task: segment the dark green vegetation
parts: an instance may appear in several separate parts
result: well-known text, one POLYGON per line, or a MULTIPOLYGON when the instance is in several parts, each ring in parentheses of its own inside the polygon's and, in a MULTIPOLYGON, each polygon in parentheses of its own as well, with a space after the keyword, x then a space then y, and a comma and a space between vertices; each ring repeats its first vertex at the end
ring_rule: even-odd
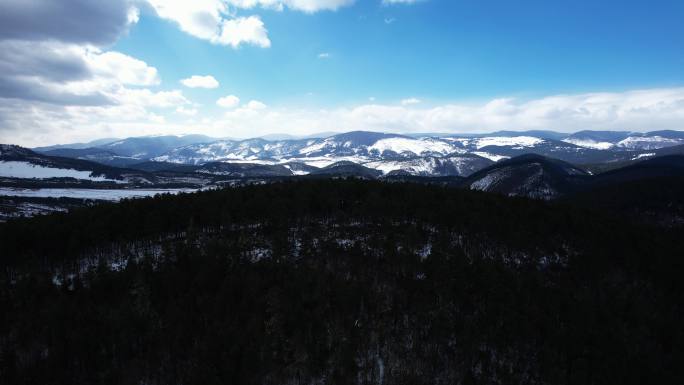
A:
MULTIPOLYGON (((682 226, 662 226, 626 219, 620 207, 588 206, 580 198, 554 204, 444 187, 407 183, 312 179, 107 204, 0 225, 2 278, 0 296, 0 384, 503 384, 671 384, 684 382, 683 274, 684 239, 682 226)), ((628 190, 643 193, 645 186, 628 190)))
POLYGON ((65 212, 71 209, 87 206, 92 206, 101 202, 94 200, 71 198, 47 198, 25 197, 0 196, 0 221, 4 221, 11 218, 27 217, 59 211, 65 212))

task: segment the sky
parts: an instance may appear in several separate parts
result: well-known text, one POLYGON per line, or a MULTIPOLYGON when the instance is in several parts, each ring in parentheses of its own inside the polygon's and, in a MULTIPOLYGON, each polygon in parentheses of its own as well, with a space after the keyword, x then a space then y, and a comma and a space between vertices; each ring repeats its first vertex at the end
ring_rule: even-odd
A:
POLYGON ((540 129, 570 132, 586 129, 648 131, 666 129, 684 130, 684 2, 680 0, 621 1, 479 0, 131 0, 0 0, 0 142, 32 146, 85 141, 108 137, 198 133, 218 137, 244 138, 272 134, 306 135, 311 133, 362 130, 403 133, 464 133, 540 129))

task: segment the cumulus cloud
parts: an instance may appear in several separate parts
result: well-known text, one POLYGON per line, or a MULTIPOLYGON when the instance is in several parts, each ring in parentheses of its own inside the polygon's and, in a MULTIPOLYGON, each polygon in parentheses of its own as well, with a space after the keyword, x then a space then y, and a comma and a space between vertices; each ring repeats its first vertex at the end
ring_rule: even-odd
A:
POLYGON ((198 111, 196 108, 186 108, 181 106, 181 107, 176 108, 176 113, 182 115, 189 116, 193 116, 197 115, 198 111))
POLYGON ((164 123, 165 117, 158 111, 190 104, 179 90, 159 91, 144 87, 156 87, 161 81, 157 69, 143 61, 120 52, 109 51, 105 48, 115 42, 140 17, 136 5, 141 4, 139 0, 70 0, 68 4, 46 0, 5 0, 0 2, 0 107, 0 142, 25 142, 54 141, 62 137, 96 135, 108 131, 109 122, 135 122, 140 125, 164 123))
POLYGON ((416 98, 406 98, 408 99, 404 99, 401 101, 401 105, 405 106, 418 104, 422 101, 416 98))
POLYGON ((0 142, 12 142, 27 145, 51 144, 57 141, 79 141, 109 136, 114 136, 196 132, 214 136, 251 137, 272 133, 275 128, 296 135, 303 135, 317 132, 363 130, 404 133, 421 132, 477 133, 504 130, 548 129, 564 132, 571 132, 585 129, 646 131, 665 129, 681 129, 684 121, 684 88, 667 88, 608 93, 592 93, 568 95, 557 95, 528 100, 509 98, 498 98, 482 103, 449 103, 438 105, 390 105, 371 103, 348 108, 318 109, 300 109, 269 107, 258 101, 251 101, 241 106, 237 104, 230 110, 218 116, 207 116, 199 122, 174 121, 165 115, 152 114, 136 103, 159 106, 188 103, 179 93, 159 95, 151 94, 129 95, 130 101, 137 97, 143 99, 108 107, 100 106, 74 106, 60 109, 46 103, 30 107, 22 103, 0 103, 0 142), (168 121, 162 124, 155 121, 160 116, 166 116, 168 121))
POLYGON ((0 39, 31 40, 35 41, 52 40, 73 43, 99 45, 106 45, 115 42, 120 35, 125 32, 131 23, 137 22, 137 11, 131 0, 71 0, 67 2, 50 0, 1 0, 0 5, 0 39))
POLYGON ((156 68, 149 65, 143 61, 115 51, 103 52, 96 49, 86 49, 83 56, 95 76, 115 77, 121 84, 142 86, 157 85, 161 82, 156 68))
POLYGON ((191 35, 218 45, 226 45, 236 48, 243 44, 251 44, 265 48, 270 47, 271 42, 264 24, 258 16, 240 17, 233 17, 229 12, 230 1, 216 0, 201 0, 185 1, 163 0, 147 0, 159 17, 175 22, 183 31, 191 35))
POLYGON ((30 101, 32 100, 67 105, 73 104, 98 105, 115 103, 114 97, 124 86, 147 86, 159 84, 160 80, 157 69, 148 65, 144 62, 119 52, 105 52, 95 47, 56 42, 18 41, 0 41, 0 51, 6 53, 0 57, 0 98, 15 98, 30 101))
POLYGON ((237 11, 252 9, 257 7, 281 11, 287 9, 309 13, 313 13, 321 11, 334 11, 342 7, 354 4, 356 0, 196 0, 190 1, 168 0, 146 0, 159 17, 176 23, 180 29, 191 35, 218 45, 224 45, 237 48, 244 44, 267 48, 271 46, 271 42, 268 36, 268 31, 260 17, 255 15, 249 16, 236 16, 237 11))
POLYGON ((255 115, 242 108, 223 115, 222 119, 214 120, 208 129, 218 135, 242 137, 249 137, 270 133, 274 127, 292 134, 303 135, 318 132, 364 130, 405 133, 422 132, 478 133, 505 130, 549 129, 565 132, 593 129, 646 131, 664 129, 681 129, 684 121, 684 88, 625 91, 617 93, 593 93, 570 95, 558 95, 529 100, 506 98, 493 99, 484 103, 451 103, 433 106, 365 104, 350 108, 325 109, 321 110, 270 108, 255 115))
POLYGON ((212 75, 202 76, 198 75, 194 75, 189 78, 183 79, 182 78, 181 83, 185 86, 191 88, 204 88, 211 89, 219 87, 219 83, 212 75))
POLYGON ((266 104, 256 100, 251 100, 251 101, 247 103, 246 108, 250 109, 251 110, 261 110, 266 108, 267 107, 266 104))
POLYGON ((257 6, 270 9, 282 10, 286 7, 290 9, 309 13, 313 13, 321 11, 334 11, 340 8, 354 4, 356 0, 227 0, 228 4, 235 7, 247 9, 257 7, 257 6))
POLYGON ((264 24, 258 16, 252 16, 248 17, 239 17, 234 19, 224 20, 221 25, 221 30, 220 34, 212 38, 212 42, 224 45, 229 45, 236 48, 245 43, 255 45, 263 48, 267 48, 271 46, 271 42, 264 24))
POLYGON ((166 0, 147 0, 159 17, 165 19, 175 22, 184 32, 199 38, 207 40, 212 40, 220 32, 219 27, 225 13, 227 11, 225 3, 220 0, 196 0, 188 1, 166 0))
POLYGON ((217 100, 216 103, 219 106, 225 108, 234 108, 238 106, 240 102, 240 100, 237 96, 233 95, 228 95, 217 100))

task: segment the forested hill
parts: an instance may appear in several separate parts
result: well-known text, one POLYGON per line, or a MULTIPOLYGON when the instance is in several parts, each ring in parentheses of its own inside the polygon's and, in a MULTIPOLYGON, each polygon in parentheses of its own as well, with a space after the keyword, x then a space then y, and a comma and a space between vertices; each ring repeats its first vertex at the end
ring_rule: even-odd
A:
POLYGON ((625 221, 616 213, 435 186, 352 180, 306 180, 105 204, 64 213, 0 224, 2 276, 0 299, 0 383, 25 384, 508 384, 604 384, 683 383, 684 332, 681 326, 684 298, 684 238, 681 227, 660 227, 625 221))

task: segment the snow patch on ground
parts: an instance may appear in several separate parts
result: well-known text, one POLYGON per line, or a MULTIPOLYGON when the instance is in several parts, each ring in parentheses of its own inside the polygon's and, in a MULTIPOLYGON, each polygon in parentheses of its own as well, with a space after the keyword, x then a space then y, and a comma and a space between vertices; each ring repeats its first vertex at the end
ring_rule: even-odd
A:
POLYGON ((615 146, 612 142, 599 142, 589 139, 573 139, 569 138, 562 141, 567 143, 586 148, 602 150, 606 150, 611 148, 615 146))
POLYGON ((103 176, 91 176, 91 171, 81 171, 70 169, 52 168, 21 161, 0 161, 0 177, 23 178, 37 179, 54 178, 71 178, 95 181, 102 181, 117 182, 117 180, 107 178, 103 176))
POLYGON ((656 155, 656 153, 642 153, 644 154, 640 154, 635 157, 632 158, 632 160, 636 160, 645 158, 652 157, 656 155))
POLYGON ((511 158, 507 156, 492 154, 487 152, 477 151, 476 151, 472 153, 474 154, 484 158, 497 162, 501 160, 507 159, 511 158))
POLYGON ((364 166, 381 171, 385 175, 393 171, 405 171, 413 175, 418 175, 432 173, 436 166, 434 159, 415 159, 417 160, 405 161, 383 161, 371 162, 364 164, 364 166))
POLYGON ((486 191, 490 191, 491 187, 497 184, 506 174, 501 170, 493 172, 486 175, 480 179, 470 184, 470 188, 475 190, 486 191))
POLYGON ((368 151, 376 151, 381 154, 386 151, 394 152, 399 154, 404 153, 411 153, 416 155, 420 155, 426 153, 436 153, 444 155, 448 154, 454 151, 454 147, 443 141, 427 138, 423 139, 403 138, 398 137, 396 138, 388 138, 379 140, 369 147, 368 146, 368 151))
POLYGON ((678 145, 684 143, 684 141, 676 139, 666 138, 659 136, 641 137, 643 136, 631 136, 619 142, 615 146, 630 149, 638 149, 649 150, 663 148, 678 145))
POLYGON ((478 138, 473 140, 477 149, 480 149, 487 146, 505 146, 528 147, 533 147, 545 141, 539 138, 527 136, 518 136, 516 137, 488 137, 478 138))
POLYGON ((144 198, 166 193, 174 194, 197 191, 197 189, 104 189, 56 188, 34 189, 21 189, 0 187, 0 196, 36 197, 43 198, 56 198, 63 197, 85 199, 97 200, 118 201, 122 199, 135 198, 144 198))
POLYGON ((324 140, 323 142, 315 143, 315 141, 311 141, 307 143, 307 147, 305 147, 299 150, 300 155, 301 154, 306 155, 313 153, 318 152, 328 147, 332 147, 333 146, 333 142, 329 140, 324 140))
POLYGON ((301 176, 310 174, 308 171, 292 169, 292 166, 290 165, 284 165, 285 168, 289 169, 292 173, 293 175, 297 176, 301 176))
POLYGON ((281 162, 284 163, 296 162, 319 168, 323 168, 331 165, 335 163, 343 161, 347 161, 359 164, 367 163, 370 160, 364 157, 354 156, 344 156, 340 157, 334 156, 326 156, 324 157, 296 158, 282 159, 281 162))

